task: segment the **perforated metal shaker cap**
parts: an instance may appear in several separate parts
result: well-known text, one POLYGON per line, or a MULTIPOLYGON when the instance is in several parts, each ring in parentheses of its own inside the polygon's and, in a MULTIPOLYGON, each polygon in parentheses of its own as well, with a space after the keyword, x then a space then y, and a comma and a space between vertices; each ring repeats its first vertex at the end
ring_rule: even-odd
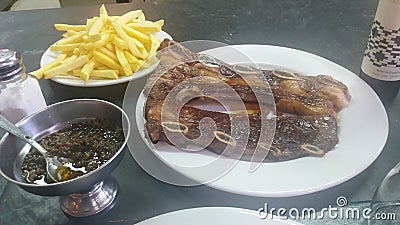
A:
POLYGON ((25 76, 25 66, 24 66, 22 61, 22 57, 20 53, 11 49, 0 49, 0 82, 10 80, 15 78, 18 76, 25 76))

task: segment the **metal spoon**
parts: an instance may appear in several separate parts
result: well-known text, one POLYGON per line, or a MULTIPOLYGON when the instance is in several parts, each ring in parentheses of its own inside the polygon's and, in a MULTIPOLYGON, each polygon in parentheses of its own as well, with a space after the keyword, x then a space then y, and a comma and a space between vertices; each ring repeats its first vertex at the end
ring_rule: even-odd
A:
POLYGON ((0 114, 0 127, 12 134, 21 139, 25 142, 29 144, 40 152, 44 157, 46 161, 46 168, 48 176, 54 181, 57 182, 59 181, 57 174, 57 169, 62 167, 63 165, 62 163, 58 161, 56 157, 49 157, 46 150, 38 143, 30 137, 17 127, 11 122, 0 114))

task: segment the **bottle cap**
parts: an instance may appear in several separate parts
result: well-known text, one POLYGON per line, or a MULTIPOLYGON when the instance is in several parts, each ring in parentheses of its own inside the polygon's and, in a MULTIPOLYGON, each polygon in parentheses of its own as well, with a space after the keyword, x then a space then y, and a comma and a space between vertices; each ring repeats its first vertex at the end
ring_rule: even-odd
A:
POLYGON ((15 78, 19 76, 23 79, 25 78, 25 67, 22 62, 22 57, 20 53, 16 51, 9 49, 0 49, 0 81, 7 81, 15 78))

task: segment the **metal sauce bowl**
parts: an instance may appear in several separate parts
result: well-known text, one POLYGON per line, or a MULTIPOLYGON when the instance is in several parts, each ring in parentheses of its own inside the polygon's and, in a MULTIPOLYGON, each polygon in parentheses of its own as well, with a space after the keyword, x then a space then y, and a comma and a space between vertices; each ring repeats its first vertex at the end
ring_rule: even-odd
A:
MULTIPOLYGON (((105 179, 119 164, 123 157, 126 144, 128 140, 130 129, 130 125, 128 117, 124 111, 119 107, 111 103, 102 100, 92 99, 75 99, 57 103, 46 107, 26 117, 15 125, 36 140, 40 140, 43 137, 53 132, 61 129, 68 123, 84 119, 99 118, 104 118, 113 122, 117 125, 123 128, 125 139, 121 147, 110 160, 97 169, 77 178, 62 182, 50 184, 32 184, 27 182, 22 176, 21 166, 24 157, 28 152, 27 144, 12 135, 5 134, 0 141, 0 174, 23 189, 34 194, 45 196, 65 196, 76 193, 84 193, 93 192, 93 188, 99 189, 99 185, 103 185, 105 179)), ((96 213, 96 212, 83 213, 78 213, 72 216, 85 216, 96 213)), ((113 183, 110 187, 117 187, 113 183)), ((114 196, 117 190, 113 190, 114 196)), ((61 206, 65 212, 63 205, 61 206)))

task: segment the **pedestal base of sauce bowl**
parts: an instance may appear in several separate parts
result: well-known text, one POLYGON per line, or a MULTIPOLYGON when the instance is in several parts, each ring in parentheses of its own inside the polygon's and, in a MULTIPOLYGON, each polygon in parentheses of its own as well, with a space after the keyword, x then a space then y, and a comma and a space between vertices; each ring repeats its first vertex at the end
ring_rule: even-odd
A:
POLYGON ((92 190, 86 193, 72 194, 60 197, 60 206, 64 213, 70 216, 75 217, 84 217, 94 215, 112 206, 118 191, 118 184, 116 180, 112 176, 108 176, 107 178, 94 185, 92 190))

